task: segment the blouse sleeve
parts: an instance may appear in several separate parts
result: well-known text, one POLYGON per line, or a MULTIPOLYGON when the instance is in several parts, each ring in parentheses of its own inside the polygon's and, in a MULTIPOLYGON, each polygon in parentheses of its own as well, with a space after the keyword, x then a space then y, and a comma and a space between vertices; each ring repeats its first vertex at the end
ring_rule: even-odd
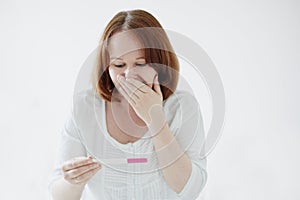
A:
POLYGON ((186 184, 181 192, 177 194, 181 199, 186 200, 192 200, 197 199, 204 187, 206 183, 207 179, 207 173, 206 168, 207 162, 206 157, 201 159, 201 151, 204 146, 205 132, 204 134, 203 120, 201 114, 200 107, 196 98, 192 94, 183 91, 178 93, 176 97, 179 102, 176 107, 176 115, 174 120, 172 124, 177 126, 173 134, 181 147, 189 157, 192 163, 192 171, 190 176, 186 184))
POLYGON ((73 109, 69 114, 60 133, 60 136, 58 150, 58 154, 56 159, 54 168, 51 174, 48 184, 48 190, 51 191, 52 185, 56 180, 62 177, 62 174, 61 167, 63 163, 64 162, 75 157, 82 156, 86 156, 86 152, 85 148, 82 144, 78 136, 79 132, 79 130, 76 125, 74 118, 73 109))

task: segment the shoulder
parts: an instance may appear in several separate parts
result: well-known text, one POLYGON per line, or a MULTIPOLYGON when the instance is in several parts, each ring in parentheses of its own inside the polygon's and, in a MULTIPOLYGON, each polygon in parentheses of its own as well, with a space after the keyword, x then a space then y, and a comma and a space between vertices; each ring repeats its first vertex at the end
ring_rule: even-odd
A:
POLYGON ((73 112, 75 119, 82 122, 83 121, 91 120, 93 117, 97 117, 97 116, 94 115, 101 115, 98 117, 101 117, 101 116, 104 100, 99 97, 94 91, 93 89, 85 89, 73 95, 73 112))
POLYGON ((92 109, 96 107, 98 107, 102 105, 104 100, 100 98, 97 94, 93 89, 89 88, 76 93, 76 94, 73 95, 73 104, 74 108, 77 107, 85 108, 86 109, 92 109))
POLYGON ((199 106, 198 102, 195 96, 191 93, 187 91, 183 90, 176 90, 168 99, 164 100, 163 105, 165 109, 166 110, 175 112, 179 109, 186 110, 194 110, 198 108, 199 106))
POLYGON ((165 114, 166 120, 167 120, 169 124, 171 129, 175 129, 182 124, 182 122, 196 117, 200 112, 200 107, 196 98, 193 94, 187 91, 181 90, 176 90, 170 97, 163 102, 163 109, 165 114))

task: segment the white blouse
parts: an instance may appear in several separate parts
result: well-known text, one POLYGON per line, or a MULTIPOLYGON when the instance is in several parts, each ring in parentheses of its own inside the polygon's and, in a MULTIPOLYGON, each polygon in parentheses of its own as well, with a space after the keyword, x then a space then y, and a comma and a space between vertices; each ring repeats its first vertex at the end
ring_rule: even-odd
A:
POLYGON ((205 138, 203 123, 199 106, 196 98, 186 91, 178 90, 170 96, 167 100, 163 101, 163 110, 170 129, 183 151, 188 155, 192 162, 192 173, 183 189, 180 193, 176 193, 167 183, 164 179, 161 169, 159 165, 151 138, 143 137, 136 141, 125 144, 120 143, 109 134, 107 130, 105 107, 105 101, 101 98, 91 89, 87 89, 74 96, 73 106, 62 130, 59 146, 59 154, 48 186, 49 192, 54 181, 62 177, 61 167, 63 162, 78 156, 86 156, 91 155, 96 158, 102 163, 102 167, 89 181, 86 185, 81 199, 88 200, 127 200, 131 199, 142 200, 161 200, 165 199, 172 200, 181 199, 188 200, 192 200, 197 198, 205 185, 207 180, 206 163, 206 158, 200 158, 200 154, 205 138), (104 159, 119 158, 141 158, 147 158, 148 163, 111 164, 105 163, 104 159))

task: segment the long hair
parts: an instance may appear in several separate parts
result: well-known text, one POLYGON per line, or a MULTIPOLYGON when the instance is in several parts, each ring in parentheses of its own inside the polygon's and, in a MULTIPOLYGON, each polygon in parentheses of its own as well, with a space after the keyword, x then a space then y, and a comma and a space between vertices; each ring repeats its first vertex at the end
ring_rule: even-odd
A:
POLYGON ((147 63, 152 63, 151 66, 158 72, 158 79, 163 96, 163 100, 167 99, 176 89, 178 82, 179 63, 176 55, 166 33, 163 29, 161 25, 155 17, 146 11, 138 9, 137 10, 123 11, 119 12, 113 17, 105 28, 99 43, 99 51, 97 55, 97 62, 92 75, 92 82, 93 88, 100 97, 107 101, 111 101, 112 92, 115 87, 110 77, 108 69, 109 63, 109 53, 107 48, 110 37, 119 32, 126 31, 133 31, 138 40, 144 45, 145 59, 147 63))

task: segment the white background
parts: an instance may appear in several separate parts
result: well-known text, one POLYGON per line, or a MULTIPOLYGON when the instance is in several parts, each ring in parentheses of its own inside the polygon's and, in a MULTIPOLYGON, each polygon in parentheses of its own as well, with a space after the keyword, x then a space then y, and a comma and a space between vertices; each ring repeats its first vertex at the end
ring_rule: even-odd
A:
POLYGON ((96 47, 106 23, 119 11, 138 8, 146 9, 159 19, 163 27, 183 34, 197 42, 208 54, 215 64, 224 84, 226 96, 226 121, 222 136, 213 152, 208 156, 208 172, 209 178, 201 199, 214 200, 259 200, 300 199, 299 185, 300 173, 299 146, 300 134, 300 93, 300 55, 300 2, 295 0, 275 1, 260 0, 196 1, 146 1, 141 0, 135 1, 42 1, 0 0, 0 89, 1 93, 0 116, 1 137, 0 144, 1 163, 0 178, 1 189, 0 199, 29 199, 36 200, 47 199, 47 181, 53 166, 57 148, 58 136, 71 105, 74 84, 81 65, 89 54, 96 47))

